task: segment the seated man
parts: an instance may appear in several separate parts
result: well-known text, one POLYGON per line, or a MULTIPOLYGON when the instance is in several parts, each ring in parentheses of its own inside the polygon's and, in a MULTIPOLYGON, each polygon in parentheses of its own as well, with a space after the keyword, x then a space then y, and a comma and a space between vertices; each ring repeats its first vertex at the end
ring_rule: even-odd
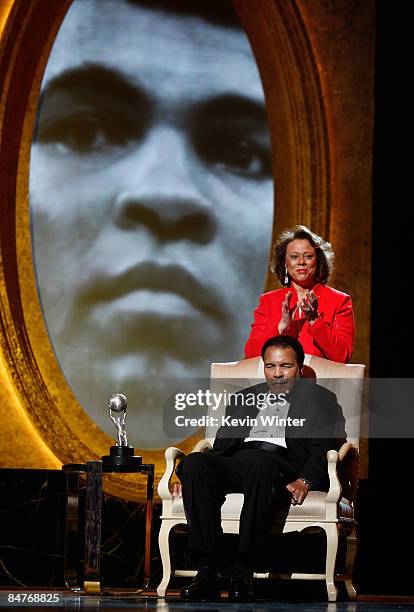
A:
POLYGON ((268 339, 262 349, 266 382, 248 388, 231 398, 225 414, 233 418, 220 427, 211 452, 192 453, 183 459, 176 471, 181 481, 183 501, 189 527, 189 547, 199 553, 198 572, 192 583, 181 590, 183 600, 216 600, 221 597, 217 574, 217 561, 222 533, 220 509, 227 493, 239 492, 244 494, 244 502, 240 518, 239 538, 236 556, 232 565, 229 601, 253 600, 252 572, 255 556, 263 549, 275 515, 275 501, 280 507, 289 495, 292 505, 302 504, 310 488, 328 491, 327 450, 339 448, 339 438, 345 438, 344 417, 334 394, 312 381, 299 381, 304 360, 304 352, 300 342, 288 336, 281 336, 268 339), (246 401, 254 395, 255 401, 246 401))

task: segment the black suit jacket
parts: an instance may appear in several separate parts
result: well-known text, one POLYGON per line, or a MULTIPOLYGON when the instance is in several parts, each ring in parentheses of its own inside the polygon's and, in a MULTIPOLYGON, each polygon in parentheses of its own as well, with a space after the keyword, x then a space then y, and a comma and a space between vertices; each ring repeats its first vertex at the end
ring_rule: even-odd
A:
MULTIPOLYGON (((290 459, 298 468, 297 477, 302 476, 312 481, 312 488, 318 490, 329 490, 329 482, 327 468, 327 451, 331 449, 339 450, 340 445, 346 440, 345 421, 342 410, 334 393, 310 380, 301 379, 295 383, 287 398, 290 403, 288 417, 300 419, 305 419, 302 427, 286 426, 285 432, 287 449, 290 459)), ((232 456, 240 447, 244 439, 249 436, 251 426, 247 424, 234 427, 223 426, 218 429, 212 452, 225 456, 232 456)), ((226 414, 238 419, 242 419, 246 417, 254 418, 258 415, 259 411, 256 405, 236 405, 232 398, 226 408, 226 414)), ((260 393, 266 393, 268 389, 266 382, 246 389, 240 392, 245 396, 252 393, 256 396, 260 393)))

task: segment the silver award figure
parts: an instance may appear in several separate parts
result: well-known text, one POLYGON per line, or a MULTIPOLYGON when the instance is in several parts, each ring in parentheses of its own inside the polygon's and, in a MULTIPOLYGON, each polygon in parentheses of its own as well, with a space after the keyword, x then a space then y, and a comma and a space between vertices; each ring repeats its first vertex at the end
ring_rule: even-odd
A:
POLYGON ((109 398, 108 405, 110 418, 114 424, 117 431, 117 446, 124 447, 128 446, 128 442, 125 424, 127 405, 127 397, 121 393, 116 393, 109 398))
POLYGON ((117 432, 117 440, 115 445, 110 447, 110 455, 103 456, 102 459, 104 466, 104 471, 108 472, 137 471, 142 463, 142 457, 134 455, 134 448, 128 444, 125 422, 126 418, 127 404, 127 397, 121 393, 116 393, 111 396, 108 402, 109 414, 111 420, 114 424, 117 432))

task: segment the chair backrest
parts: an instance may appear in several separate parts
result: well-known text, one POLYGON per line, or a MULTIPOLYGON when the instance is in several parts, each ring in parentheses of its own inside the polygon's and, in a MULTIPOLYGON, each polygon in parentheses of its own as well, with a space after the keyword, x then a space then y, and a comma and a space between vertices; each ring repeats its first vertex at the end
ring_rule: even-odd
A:
MULTIPOLYGON (((365 366, 361 364, 345 364, 333 362, 313 355, 305 355, 305 364, 315 371, 318 383, 334 392, 342 408, 346 423, 347 440, 359 447, 363 387, 363 383, 365 366)), ((227 382, 238 378, 238 386, 248 387, 264 379, 264 372, 263 361, 259 356, 254 358, 226 363, 212 363, 211 368, 211 382, 210 389, 217 394, 222 392, 224 398, 224 390, 229 391, 227 382)), ((220 416, 225 413, 226 402, 222 401, 215 411, 215 416, 220 416)), ((211 427, 206 433, 208 438, 213 442, 217 428, 211 427)))

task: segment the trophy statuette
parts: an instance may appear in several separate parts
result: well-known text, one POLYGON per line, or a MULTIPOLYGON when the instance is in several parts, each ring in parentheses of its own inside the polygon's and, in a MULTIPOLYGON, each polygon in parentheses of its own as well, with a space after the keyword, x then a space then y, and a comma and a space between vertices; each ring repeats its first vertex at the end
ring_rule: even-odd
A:
POLYGON ((113 468, 113 471, 127 471, 132 467, 142 464, 142 457, 138 456, 134 456, 134 448, 128 444, 127 434, 125 425, 127 406, 127 397, 121 393, 116 393, 110 397, 108 402, 109 416, 115 426, 117 434, 117 440, 115 445, 111 446, 109 455, 102 457, 102 461, 107 469, 113 468))

